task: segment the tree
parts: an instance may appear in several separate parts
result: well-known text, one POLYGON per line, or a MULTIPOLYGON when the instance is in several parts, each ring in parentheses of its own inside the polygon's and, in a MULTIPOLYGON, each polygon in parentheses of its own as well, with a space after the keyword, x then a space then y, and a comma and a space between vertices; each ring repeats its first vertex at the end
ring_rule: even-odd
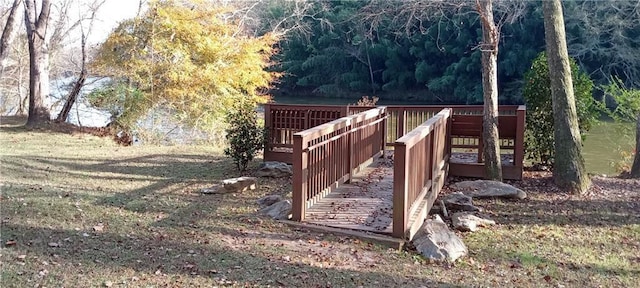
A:
POLYGON ((49 40, 47 31, 50 13, 51 4, 49 0, 42 0, 39 13, 38 12, 36 0, 25 0, 25 21, 29 51, 30 64, 29 91, 29 111, 28 115, 27 126, 36 126, 50 120, 50 115, 49 108, 45 105, 45 101, 49 96, 49 40))
POLYGON ((499 31, 494 21, 492 0, 476 0, 477 10, 480 16, 482 27, 483 43, 481 44, 482 58, 482 76, 484 105, 482 142, 483 140, 483 152, 485 167, 485 177, 492 180, 502 181, 502 171, 499 142, 498 121, 498 89, 497 60, 499 40, 499 31))
POLYGON ((548 55, 549 71, 553 106, 555 147, 555 166, 553 171, 554 183, 560 187, 573 193, 585 193, 590 184, 590 180, 587 176, 583 157, 581 153, 582 147, 575 102, 570 63, 567 50, 564 22, 562 11, 562 5, 560 0, 543 1, 543 7, 546 49, 548 55))
POLYGON ((592 77, 600 83, 607 83, 613 76, 624 82, 625 86, 640 88, 640 54, 637 50, 640 45, 640 0, 603 0, 597 1, 581 0, 579 1, 565 1, 564 11, 567 34, 568 49, 569 55, 575 58, 580 62, 581 66, 589 71, 592 77))
POLYGON ((14 31, 17 24, 16 20, 16 16, 17 12, 22 0, 14 0, 9 12, 7 19, 6 24, 2 32, 0 39, 0 77, 4 74, 4 70, 6 65, 6 60, 9 53, 9 47, 15 35, 14 31))
POLYGON ((142 97, 128 97, 139 93, 129 93, 117 95, 103 92, 100 97, 125 98, 121 103, 129 103, 115 121, 124 128, 130 129, 140 117, 152 108, 160 106, 175 112, 178 118, 196 127, 210 130, 228 108, 243 98, 254 103, 263 101, 262 93, 278 75, 264 70, 269 65, 276 37, 268 33, 260 37, 243 36, 236 23, 229 19, 226 7, 213 5, 198 1, 159 1, 151 4, 148 10, 139 17, 122 22, 101 46, 93 66, 103 75, 111 77, 116 84, 130 87, 124 91, 139 91, 142 97))
POLYGON ((87 48, 86 39, 91 32, 96 14, 98 10, 106 0, 101 0, 100 2, 96 1, 90 5, 90 10, 89 23, 87 29, 85 30, 82 19, 78 20, 81 32, 81 49, 80 72, 75 82, 64 103, 63 107, 56 118, 56 122, 64 122, 68 119, 69 114, 79 95, 81 90, 84 85, 88 74, 87 67, 87 48))

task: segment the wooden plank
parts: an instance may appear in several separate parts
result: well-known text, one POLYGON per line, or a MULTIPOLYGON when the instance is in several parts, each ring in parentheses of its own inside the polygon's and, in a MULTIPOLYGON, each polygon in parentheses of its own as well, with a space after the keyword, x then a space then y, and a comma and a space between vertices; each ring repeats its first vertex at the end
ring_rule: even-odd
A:
POLYGON ((408 221, 407 216, 407 200, 408 184, 409 184, 407 175, 409 167, 407 148, 403 143, 396 143, 394 151, 394 163, 393 198, 393 237, 404 239, 408 221))
POLYGON ((306 211, 307 185, 307 175, 308 171, 307 162, 307 152, 305 152, 307 143, 306 139, 300 136, 294 137, 293 164, 292 199, 292 208, 293 220, 300 221, 304 220, 306 211))
POLYGON ((370 233, 345 229, 336 228, 323 226, 301 222, 297 222, 288 220, 277 220, 280 222, 291 226, 300 229, 307 229, 313 231, 324 233, 329 233, 337 235, 341 235, 358 238, 359 239, 371 243, 382 245, 394 249, 401 250, 404 248, 405 242, 403 239, 399 239, 386 236, 372 234, 370 233))

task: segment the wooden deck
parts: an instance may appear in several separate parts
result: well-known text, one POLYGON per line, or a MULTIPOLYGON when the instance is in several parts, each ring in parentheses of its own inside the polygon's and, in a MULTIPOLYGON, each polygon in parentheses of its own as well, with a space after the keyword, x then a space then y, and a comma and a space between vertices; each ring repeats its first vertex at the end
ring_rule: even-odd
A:
POLYGON ((342 185, 335 189, 328 195, 307 209, 304 222, 331 227, 372 232, 389 235, 392 233, 393 197, 393 164, 392 159, 388 154, 386 157, 377 159, 353 177, 351 183, 342 185))

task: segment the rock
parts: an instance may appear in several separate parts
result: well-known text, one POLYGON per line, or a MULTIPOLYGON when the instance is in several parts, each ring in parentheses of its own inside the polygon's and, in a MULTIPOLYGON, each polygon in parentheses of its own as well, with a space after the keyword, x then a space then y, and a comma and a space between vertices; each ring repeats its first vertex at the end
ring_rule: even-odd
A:
POLYGON ((219 184, 215 184, 210 187, 201 189, 200 192, 204 194, 214 194, 233 193, 242 192, 248 190, 252 190, 256 189, 256 182, 257 182, 255 177, 240 177, 236 178, 232 178, 223 180, 219 184))
POLYGON ((454 232, 450 230, 447 224, 438 217, 435 219, 428 219, 423 225, 418 233, 414 238, 412 242, 417 251, 423 255, 427 259, 440 262, 444 261, 453 262, 459 258, 467 255, 468 251, 466 246, 458 236, 454 232))
POLYGON ((452 214, 452 224, 454 228, 460 231, 472 231, 470 232, 477 231, 481 227, 486 227, 497 224, 494 221, 489 219, 485 219, 466 212, 460 212, 452 214))
POLYGON ((240 177, 236 178, 227 179, 222 181, 222 185, 228 194, 229 193, 238 192, 242 192, 248 190, 254 190, 256 187, 256 177, 240 177))
POLYGON ((260 210, 259 213, 266 215, 274 219, 279 220, 284 220, 288 219, 291 213, 292 205, 289 200, 282 200, 260 210))
POLYGON ((455 192, 446 196, 443 201, 448 209, 454 211, 480 211, 480 208, 474 206, 472 202, 472 198, 459 192, 455 192))
POLYGON ((273 204, 281 201, 285 199, 282 196, 278 195, 268 195, 261 198, 256 201, 259 206, 261 207, 265 207, 270 206, 273 204))
POLYGON ((477 180, 473 181, 464 181, 453 184, 451 187, 457 191, 462 192, 469 192, 465 193, 474 198, 492 198, 496 197, 503 198, 526 199, 526 193, 523 191, 511 185, 496 181, 486 180, 477 180))
POLYGON ((271 177, 275 178, 286 177, 293 175, 292 169, 287 163, 271 161, 263 162, 258 169, 255 174, 255 176, 260 177, 271 177))
POLYGON ((227 192, 222 185, 223 184, 215 184, 215 185, 208 188, 204 188, 199 191, 203 194, 216 194, 225 193, 227 192))

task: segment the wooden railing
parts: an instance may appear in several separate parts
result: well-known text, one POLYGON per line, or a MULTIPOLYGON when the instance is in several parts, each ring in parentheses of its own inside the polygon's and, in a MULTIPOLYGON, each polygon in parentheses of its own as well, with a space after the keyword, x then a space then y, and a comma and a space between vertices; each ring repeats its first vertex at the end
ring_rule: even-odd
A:
POLYGON ((264 157, 265 161, 279 161, 288 163, 292 163, 293 135, 296 133, 349 115, 349 111, 348 106, 316 105, 312 106, 294 105, 264 104, 265 126, 267 130, 267 140, 265 144, 264 157))
MULTIPOLYGON (((455 176, 476 177, 484 177, 485 170, 483 164, 483 144, 482 129, 483 114, 470 114, 462 115, 454 112, 452 118, 452 122, 450 138, 452 148, 465 151, 472 151, 476 153, 476 159, 475 163, 458 163, 452 159, 451 174, 455 176)), ((523 164, 524 156, 524 137, 526 106, 500 106, 500 114, 498 120, 498 126, 501 151, 505 151, 510 155, 509 159, 502 162, 503 170, 503 178, 508 179, 518 180, 522 179, 523 164)))
POLYGON ((300 221, 304 219, 306 209, 325 196, 334 188, 350 180, 352 176, 375 157, 383 153, 385 145, 386 113, 386 107, 378 107, 353 115, 345 117, 293 134, 293 205, 292 212, 294 220, 300 221))
MULTIPOLYGON (((451 175, 471 177, 484 177, 484 169, 482 165, 482 122, 483 106, 450 105, 400 106, 387 106, 388 119, 386 129, 386 145, 393 150, 396 140, 423 123, 445 108, 451 108, 452 121, 450 138, 451 146, 457 152, 475 153, 476 162, 472 163, 452 163, 451 170, 451 175)), ((288 163, 292 163, 293 134, 345 116, 354 114, 371 109, 376 107, 318 105, 312 106, 265 104, 265 125, 268 130, 268 137, 264 154, 265 161, 280 161, 288 163)), ((499 107, 499 125, 500 147, 512 155, 508 161, 503 161, 503 175, 505 179, 522 179, 524 152, 524 140, 525 106, 503 105, 499 107)))
POLYGON ((451 125, 451 119, 452 109, 443 109, 434 116, 397 140, 394 145, 393 229, 392 233, 394 237, 411 239, 423 223, 426 216, 442 187, 448 171, 448 160, 450 148, 447 139, 447 133, 451 125))

